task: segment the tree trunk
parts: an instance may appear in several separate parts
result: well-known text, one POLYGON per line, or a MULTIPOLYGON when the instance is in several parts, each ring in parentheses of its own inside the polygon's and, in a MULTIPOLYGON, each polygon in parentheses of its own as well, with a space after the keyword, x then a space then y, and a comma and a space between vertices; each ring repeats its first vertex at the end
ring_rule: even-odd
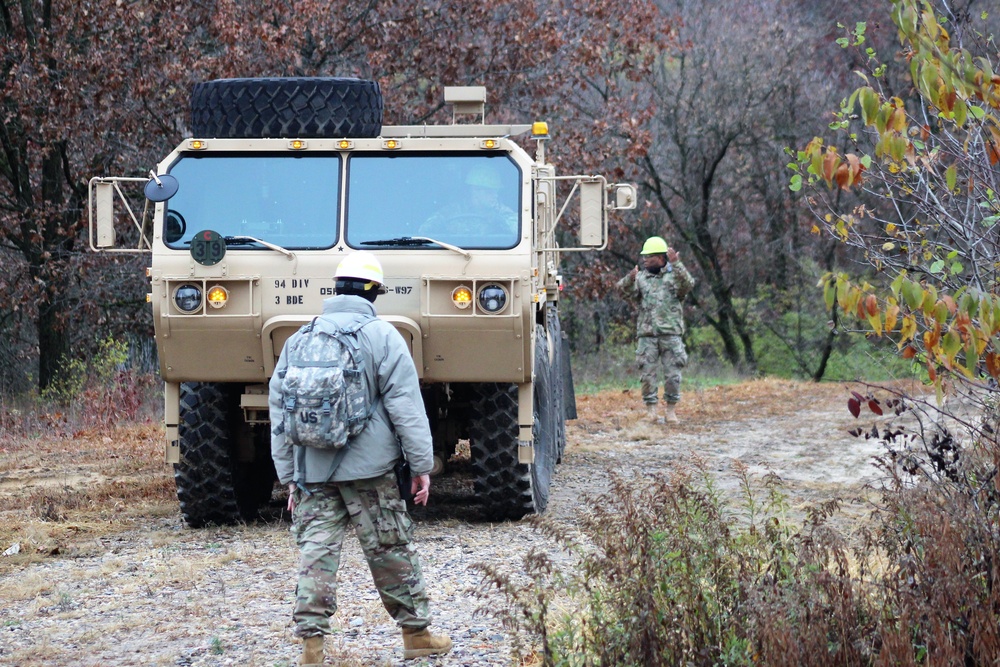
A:
POLYGON ((59 321, 58 307, 51 303, 40 303, 37 321, 39 356, 39 377, 38 386, 40 391, 49 387, 61 377, 69 351, 68 337, 64 328, 59 321))

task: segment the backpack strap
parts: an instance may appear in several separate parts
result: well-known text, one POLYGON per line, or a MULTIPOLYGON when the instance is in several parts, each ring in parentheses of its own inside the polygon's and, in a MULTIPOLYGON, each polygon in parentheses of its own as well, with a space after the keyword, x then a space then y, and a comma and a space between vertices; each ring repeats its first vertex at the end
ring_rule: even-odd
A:
MULTIPOLYGON (((347 339, 352 347, 360 353, 360 343, 357 335, 360 330, 367 325, 375 321, 377 318, 367 315, 363 315, 352 325, 342 329, 343 333, 347 335, 347 339)), ((366 423, 371 417, 379 405, 382 401, 382 396, 380 392, 369 406, 364 415, 355 419, 350 420, 352 425, 362 423, 366 423)), ((357 364, 358 375, 362 374, 364 369, 364 360, 357 364)))

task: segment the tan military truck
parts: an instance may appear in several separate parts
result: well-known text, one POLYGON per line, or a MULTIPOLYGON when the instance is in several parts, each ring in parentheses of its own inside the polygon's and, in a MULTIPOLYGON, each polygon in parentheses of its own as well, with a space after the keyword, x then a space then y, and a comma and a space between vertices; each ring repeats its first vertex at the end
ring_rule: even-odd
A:
POLYGON ((603 248, 607 240, 607 211, 635 207, 635 186, 609 183, 599 175, 558 176, 546 160, 547 124, 485 125, 485 87, 445 88, 445 101, 453 107, 453 124, 383 127, 381 91, 375 82, 340 78, 219 79, 194 86, 191 103, 193 137, 183 141, 145 178, 94 177, 90 184, 90 244, 95 251, 149 253, 150 300, 165 397, 166 460, 174 464, 177 492, 184 519, 193 527, 252 518, 272 496, 274 473, 269 452, 267 384, 286 338, 317 314, 334 291, 334 269, 345 254, 358 248, 375 252, 383 264, 388 292, 376 302, 379 317, 393 324, 408 345, 418 371, 433 435, 437 471, 445 469, 461 439, 469 440, 476 498, 489 518, 515 518, 545 510, 554 469, 565 444, 565 417, 575 412, 568 358, 559 327, 560 253, 603 248), (569 215, 578 215, 579 237, 574 247, 559 247, 556 230, 569 215), (534 157, 514 140, 515 136, 535 145, 534 157))

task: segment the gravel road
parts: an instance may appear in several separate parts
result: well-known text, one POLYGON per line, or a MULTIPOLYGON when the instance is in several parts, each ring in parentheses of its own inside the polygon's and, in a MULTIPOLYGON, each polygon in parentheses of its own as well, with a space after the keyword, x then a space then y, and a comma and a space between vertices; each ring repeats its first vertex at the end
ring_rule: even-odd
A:
MULTIPOLYGON (((296 551, 286 524, 278 520, 248 526, 192 530, 173 511, 143 519, 136 527, 110 537, 89 537, 87 525, 80 527, 72 549, 14 572, 0 582, 0 664, 22 667, 114 666, 119 665, 200 666, 235 665, 274 667, 296 665, 300 648, 291 635, 290 613, 295 586, 296 551)), ((679 427, 642 423, 635 396, 580 397, 581 419, 569 424, 567 452, 558 470, 547 516, 569 525, 605 487, 610 470, 631 479, 679 465, 697 455, 705 458, 708 468, 724 476, 735 458, 759 471, 772 470, 783 477, 802 504, 857 490, 875 474, 869 460, 876 452, 871 444, 844 434, 853 423, 839 399, 846 389, 825 387, 813 397, 792 383, 777 388, 782 397, 760 409, 761 396, 692 394, 678 410, 685 423, 679 427)), ((447 657, 402 662, 398 630, 381 607, 356 540, 348 538, 340 573, 338 631, 327 644, 330 664, 480 666, 513 665, 512 641, 489 611, 501 603, 499 597, 478 598, 471 593, 480 585, 480 575, 469 566, 480 562, 509 567, 513 576, 520 572, 520 558, 534 548, 555 549, 528 522, 493 524, 480 521, 467 491, 471 482, 460 476, 435 482, 431 509, 417 512, 416 538, 432 601, 435 629, 449 633, 456 647, 447 657)))

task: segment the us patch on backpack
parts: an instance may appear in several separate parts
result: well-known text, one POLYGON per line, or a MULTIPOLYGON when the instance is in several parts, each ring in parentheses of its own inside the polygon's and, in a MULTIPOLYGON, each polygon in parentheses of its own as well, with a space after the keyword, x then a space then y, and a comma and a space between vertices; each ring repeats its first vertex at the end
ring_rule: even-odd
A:
POLYGON ((339 449, 346 445, 349 439, 362 431, 375 408, 368 400, 364 376, 364 363, 356 333, 375 318, 367 318, 346 328, 339 328, 333 323, 321 318, 317 318, 300 330, 301 334, 288 351, 286 369, 282 384, 284 409, 285 433, 291 444, 322 449, 339 449))

